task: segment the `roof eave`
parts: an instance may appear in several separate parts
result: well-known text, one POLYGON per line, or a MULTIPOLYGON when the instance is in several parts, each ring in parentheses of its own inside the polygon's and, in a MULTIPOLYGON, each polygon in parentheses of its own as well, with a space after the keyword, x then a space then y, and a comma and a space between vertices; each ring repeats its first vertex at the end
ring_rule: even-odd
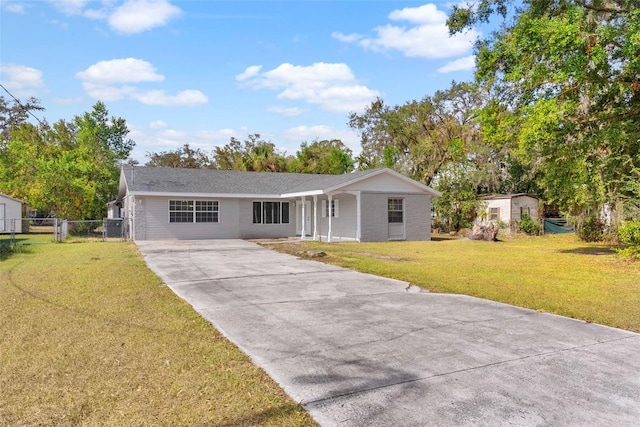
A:
POLYGON ((284 195, 276 194, 265 194, 243 193, 208 193, 186 192, 171 192, 149 191, 141 191, 129 190, 127 194, 134 196, 145 196, 168 197, 176 197, 182 198, 186 197, 207 198, 233 198, 256 199, 279 199, 284 197, 284 195))

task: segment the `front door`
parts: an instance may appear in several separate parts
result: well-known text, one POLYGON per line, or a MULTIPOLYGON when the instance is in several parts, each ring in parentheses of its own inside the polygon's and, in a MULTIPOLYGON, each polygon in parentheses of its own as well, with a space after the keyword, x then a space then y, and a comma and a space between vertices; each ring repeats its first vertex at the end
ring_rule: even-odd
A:
MULTIPOLYGON (((311 220, 312 212, 311 205, 311 201, 305 201, 304 204, 305 208, 304 219, 304 228, 306 236, 312 236, 311 220)), ((296 234, 301 236, 302 232, 302 228, 303 220, 302 210, 303 202, 296 202, 296 234)))

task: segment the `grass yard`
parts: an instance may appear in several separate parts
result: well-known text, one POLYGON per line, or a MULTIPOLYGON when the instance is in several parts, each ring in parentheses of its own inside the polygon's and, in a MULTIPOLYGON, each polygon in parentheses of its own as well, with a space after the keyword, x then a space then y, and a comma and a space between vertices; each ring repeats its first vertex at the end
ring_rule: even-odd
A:
MULTIPOLYGON (((308 413, 291 399, 260 369, 184 302, 172 293, 145 265, 133 243, 89 243, 37 244, 50 241, 51 236, 34 236, 20 242, 29 244, 0 260, 0 391, 0 426, 30 425, 126 425, 299 426, 316 425, 308 413)), ((8 243, 3 235, 0 245, 8 243)))
POLYGON ((623 261, 610 247, 581 242, 573 235, 547 235, 540 237, 527 237, 507 238, 500 242, 481 242, 437 236, 431 242, 337 243, 304 242, 300 244, 280 244, 270 245, 273 249, 293 253, 310 250, 327 252, 327 256, 318 260, 348 268, 406 281, 434 292, 465 294, 625 329, 640 333, 640 262, 623 261))

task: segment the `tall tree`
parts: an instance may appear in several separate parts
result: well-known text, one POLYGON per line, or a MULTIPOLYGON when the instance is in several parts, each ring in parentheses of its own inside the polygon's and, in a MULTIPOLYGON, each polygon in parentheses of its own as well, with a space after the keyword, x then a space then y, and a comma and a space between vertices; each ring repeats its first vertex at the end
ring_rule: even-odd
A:
POLYGON ((488 138, 510 137, 514 143, 513 152, 516 160, 534 169, 537 183, 544 190, 546 199, 559 205, 567 213, 597 212, 605 204, 621 213, 620 205, 637 209, 640 205, 640 68, 640 0, 537 1, 527 0, 521 3, 504 0, 483 0, 474 8, 456 7, 449 20, 451 32, 461 31, 478 22, 486 22, 495 14, 514 17, 513 21, 477 45, 477 81, 491 87, 494 101, 481 119, 488 138))
POLYGON ((214 160, 216 169, 250 171, 279 172, 283 172, 287 171, 287 160, 284 154, 280 152, 272 142, 263 140, 259 134, 250 134, 244 142, 232 137, 230 143, 222 147, 216 147, 214 151, 214 160))
POLYGON ((337 139, 328 140, 314 141, 312 143, 302 142, 300 148, 295 157, 291 159, 288 169, 292 172, 305 173, 330 174, 342 174, 352 172, 354 168, 354 161, 352 155, 352 151, 341 141, 337 139))
POLYGON ((106 211, 106 203, 116 195, 119 175, 118 162, 125 159, 134 145, 132 140, 125 139, 128 132, 124 119, 113 117, 109 119, 106 107, 100 102, 94 106, 92 111, 75 117, 73 122, 60 121, 51 126, 45 122, 38 126, 27 123, 12 127, 8 141, 0 149, 0 190, 24 199, 35 209, 50 212, 62 218, 73 219, 101 219, 106 211))
POLYGON ((453 82, 450 88, 425 97, 419 101, 414 100, 399 106, 390 107, 380 99, 375 100, 362 115, 354 113, 350 115, 349 126, 358 131, 361 137, 362 153, 358 159, 361 167, 387 166, 409 175, 415 179, 429 184, 439 170, 449 162, 454 161, 466 160, 480 141, 480 133, 475 121, 477 109, 483 101, 482 94, 467 83, 459 83, 453 82))
POLYGON ((24 102, 20 102, 19 100, 8 100, 1 96, 0 97, 0 144, 4 143, 8 140, 11 130, 19 125, 28 121, 30 113, 31 114, 38 111, 44 111, 44 107, 41 106, 39 100, 33 97, 24 102))
POLYGON ((149 159, 145 166, 184 168, 210 168, 213 166, 213 162, 206 152, 199 148, 192 149, 188 144, 184 144, 184 146, 172 151, 165 151, 157 153, 148 152, 146 155, 149 159))

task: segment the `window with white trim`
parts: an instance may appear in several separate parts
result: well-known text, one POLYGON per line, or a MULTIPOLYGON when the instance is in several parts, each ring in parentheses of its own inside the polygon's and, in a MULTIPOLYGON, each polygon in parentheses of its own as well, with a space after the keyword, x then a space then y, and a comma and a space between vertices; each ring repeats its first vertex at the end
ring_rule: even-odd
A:
POLYGON ((210 200, 169 200, 169 223, 219 223, 219 202, 210 200))
POLYGON ((331 212, 329 212, 329 205, 328 200, 324 200, 323 199, 321 208, 322 212, 322 217, 325 218, 329 217, 330 214, 332 216, 330 217, 338 218, 339 216, 339 200, 337 199, 332 199, 331 202, 331 212))
POLYGON ((403 199, 399 198, 388 198, 388 223, 403 223, 403 199))
POLYGON ((500 208, 498 207, 492 207, 490 208, 489 209, 489 220, 495 221, 500 220, 500 208))
POLYGON ((253 201, 253 224, 289 224, 289 202, 285 202, 253 201))

